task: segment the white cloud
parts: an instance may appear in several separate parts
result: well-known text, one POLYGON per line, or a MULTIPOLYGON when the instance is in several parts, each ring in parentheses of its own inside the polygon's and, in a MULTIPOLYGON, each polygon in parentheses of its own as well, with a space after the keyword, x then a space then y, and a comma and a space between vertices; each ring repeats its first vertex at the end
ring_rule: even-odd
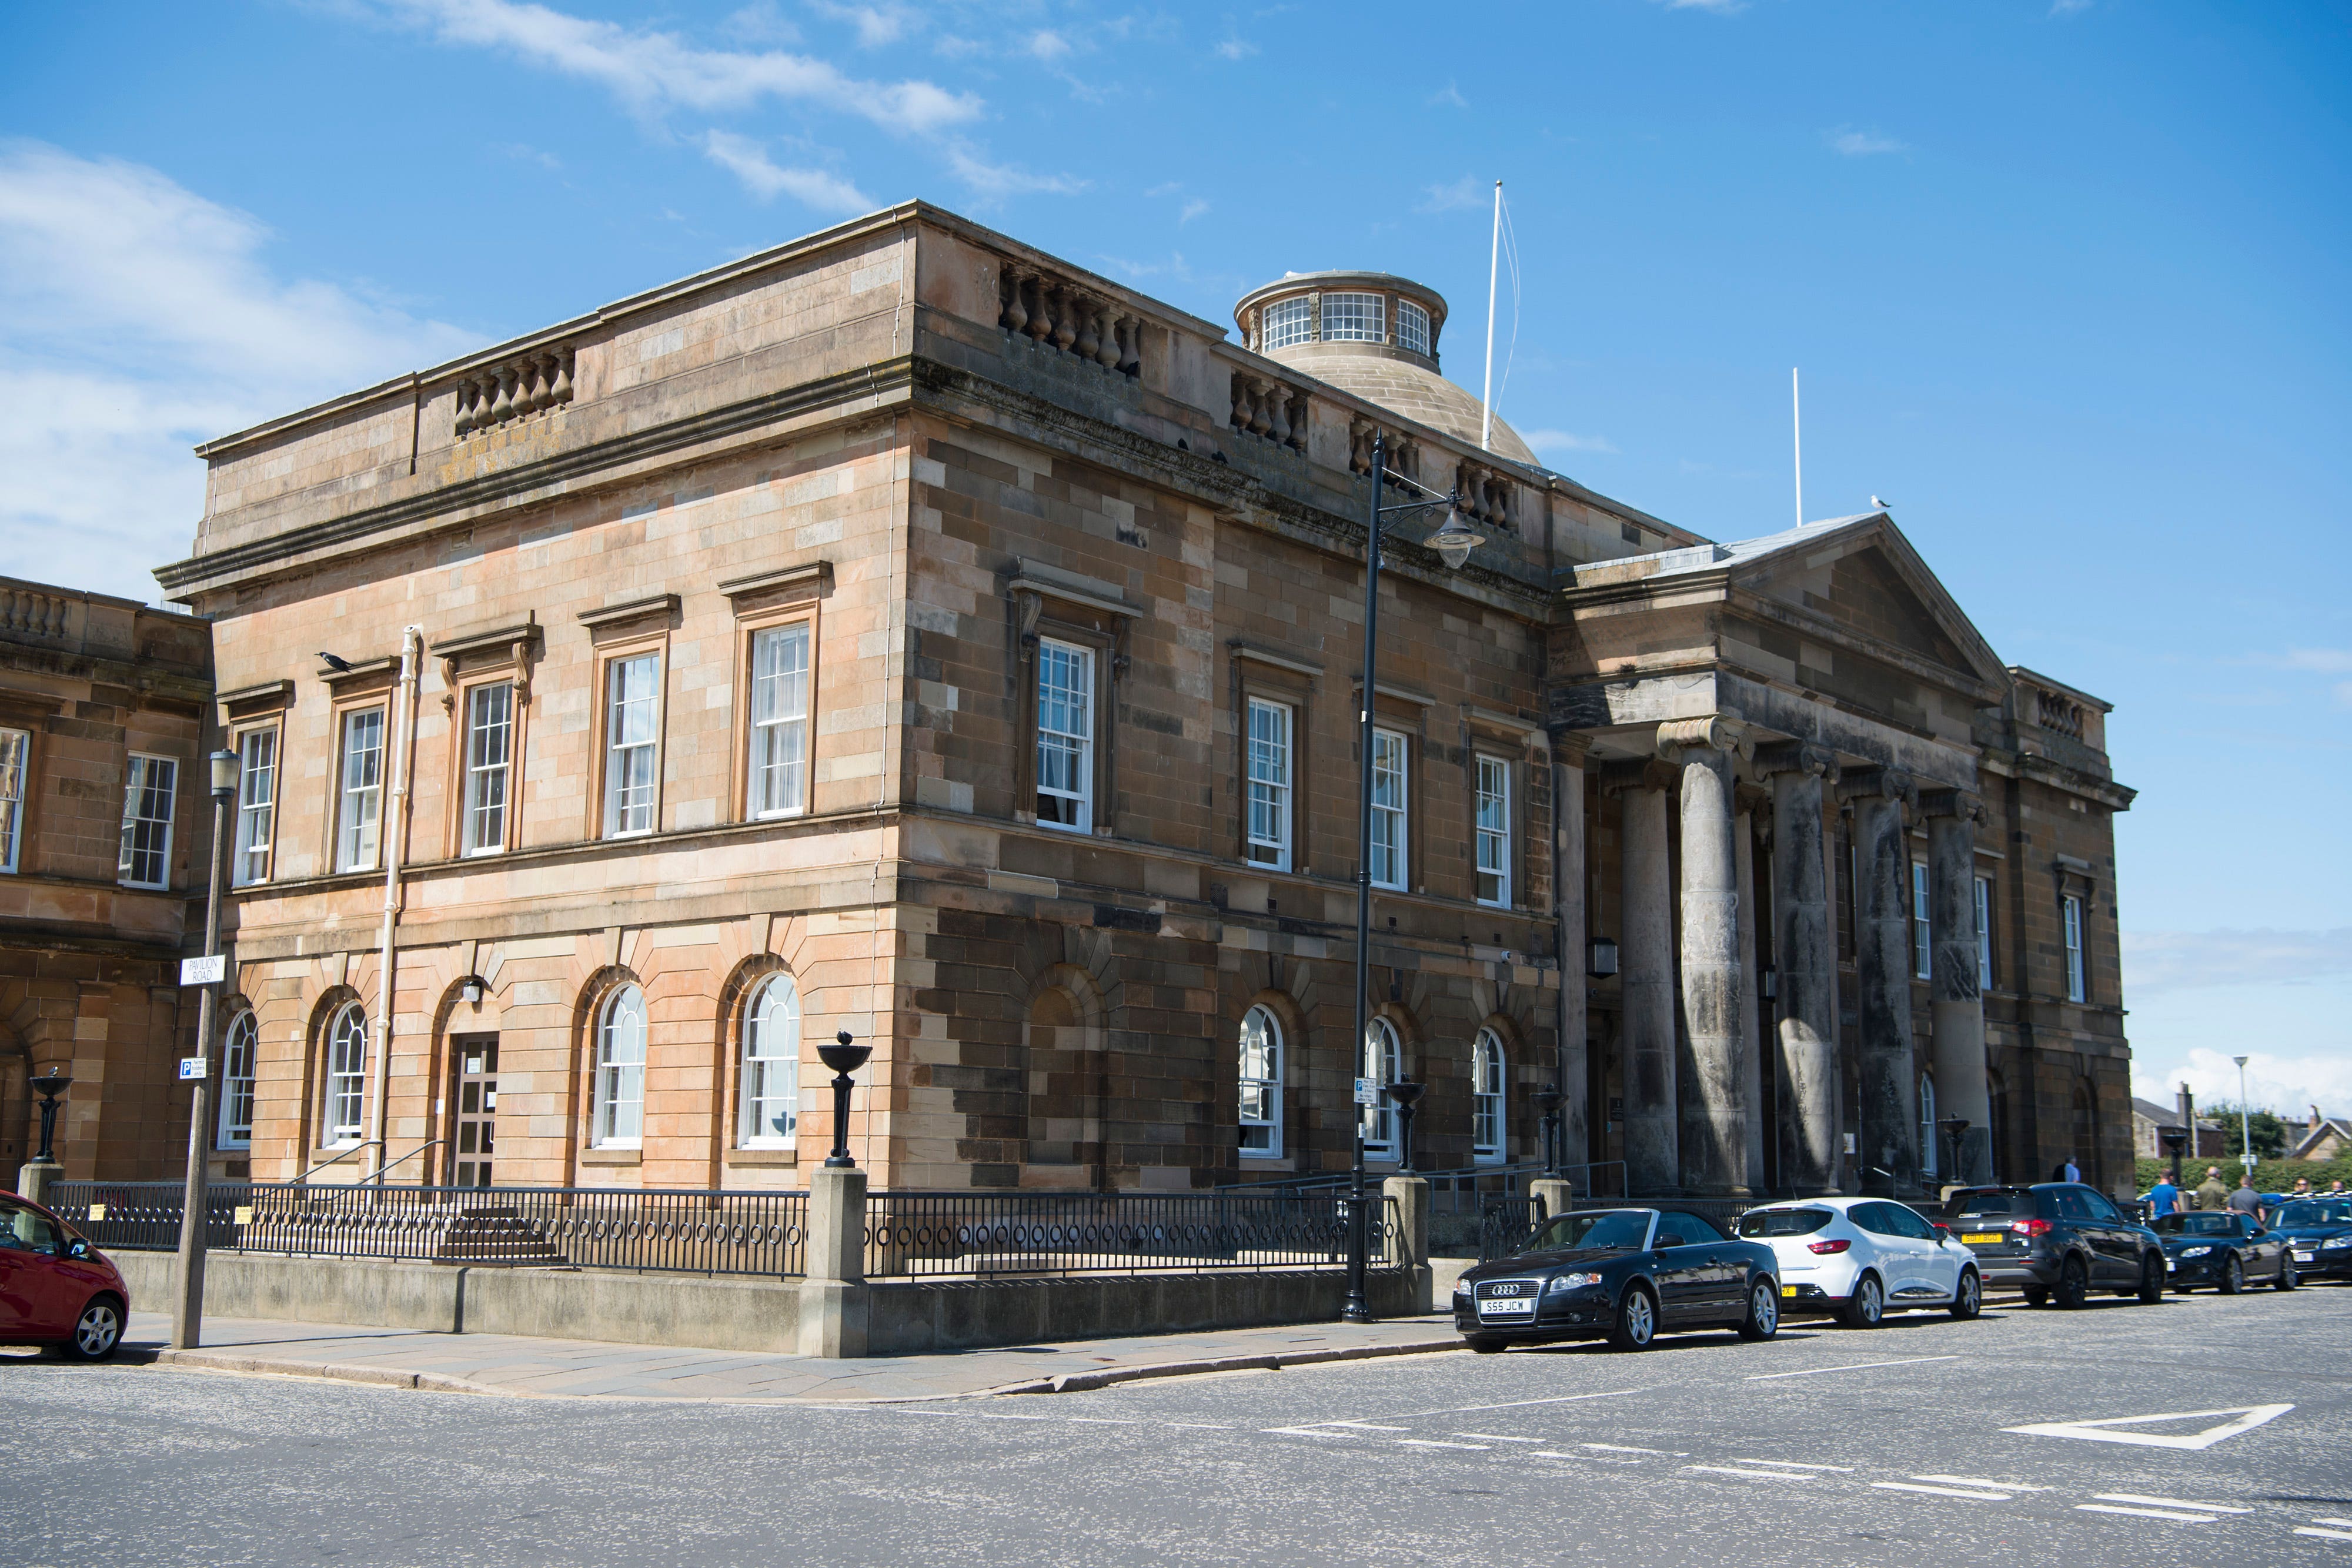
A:
POLYGON ((1230 61, 1237 61, 1259 54, 1259 46, 1254 42, 1238 37, 1229 37, 1216 45, 1214 52, 1221 57, 1230 61))
POLYGON ((156 596, 151 568, 185 556, 204 503, 204 465, 186 450, 193 444, 465 350, 479 338, 327 282, 279 278, 262 261, 269 233, 257 219, 204 199, 142 164, 83 158, 43 143, 0 143, 0 571, 148 600, 156 596))
POLYGON ((1617 454, 1620 449, 1605 437, 1546 429, 1520 433, 1530 448, 1539 453, 1555 451, 1610 455, 1617 454))
MULTIPOLYGON (((2246 1102, 2255 1109, 2272 1109, 2297 1124, 2303 1122, 2313 1105, 2326 1114, 2352 1114, 2352 1053, 2288 1055, 2249 1049, 2244 1079, 2246 1102)), ((2237 1103, 2240 1096, 2240 1072, 2233 1058, 2239 1051, 2197 1047, 2164 1063, 2134 1060, 2133 1090, 2137 1095, 2160 1104, 2174 1104, 2177 1087, 2186 1082, 2202 1108, 2219 1102, 2237 1103)))
POLYGON ((902 37, 911 23, 919 19, 914 12, 902 5, 848 5, 829 3, 825 0, 813 0, 811 9, 834 20, 848 23, 856 29, 859 46, 869 48, 884 47, 902 37))
POLYGON ((1179 220, 1180 225, 1188 224, 1193 219, 1211 211, 1211 204, 1205 199, 1195 198, 1187 202, 1181 210, 1179 220))
POLYGON ((856 214, 872 210, 877 204, 853 184, 823 171, 777 165, 771 161, 762 143, 731 132, 713 129, 705 135, 705 151, 711 160, 735 173, 750 192, 763 202, 783 193, 815 211, 856 214))
POLYGON ((1746 9, 1746 0, 1656 0, 1671 10, 1696 10, 1718 16, 1730 16, 1746 9))
POLYGON ((1874 131, 1868 131, 1847 129, 1824 133, 1832 148, 1843 156, 1858 157, 1900 153, 1910 151, 1908 144, 1874 131))
POLYGON ((1445 87, 1427 99, 1427 103, 1432 106, 1447 106, 1464 109, 1470 107, 1466 99, 1463 96, 1454 81, 1449 80, 1445 87))
POLYGON ((1491 198, 1492 183, 1472 174, 1466 174, 1453 182, 1430 185, 1424 188, 1424 199, 1419 209, 1424 213, 1482 208, 1491 198))
POLYGON ((1034 193, 1074 194, 1084 189, 1087 182, 1062 175, 1037 175, 1006 165, 991 163, 971 148, 957 143, 946 149, 950 172, 980 197, 997 200, 1009 195, 1034 193))
POLYGON ((2318 931, 2242 930, 2123 932, 2122 943, 2126 996, 2133 999, 2172 991, 2236 986, 2286 987, 2352 973, 2352 927, 2318 931))
POLYGON ((2049 15, 2053 17, 2074 16, 2091 8, 2094 0, 2053 0, 2049 15))
POLYGON ((1060 34, 1048 28, 1033 33, 1024 46, 1026 53, 1042 61, 1052 62, 1067 56, 1073 50, 1069 41, 1060 34))

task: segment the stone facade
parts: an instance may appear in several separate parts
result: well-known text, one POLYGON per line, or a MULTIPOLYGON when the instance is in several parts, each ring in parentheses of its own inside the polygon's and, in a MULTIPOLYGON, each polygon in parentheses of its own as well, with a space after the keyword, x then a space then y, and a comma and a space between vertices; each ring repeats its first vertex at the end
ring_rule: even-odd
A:
POLYGON ((845 1131, 885 1186, 1188 1188, 1343 1166, 1349 1155, 1365 472, 1374 434, 1426 485, 1456 488, 1485 544, 1455 572, 1423 545, 1439 514, 1398 523, 1385 551, 1374 711, 1388 841, 1372 909, 1371 997, 1392 1070, 1426 1083, 1415 1141, 1425 1167, 1536 1158, 1535 1087, 1567 1082, 1573 1160, 1622 1159, 1627 990, 1643 974, 1649 1183, 1712 1191, 1862 1179, 1835 1134, 1860 1127, 1918 1184, 1917 1075, 1999 1073, 1990 1158, 2007 1175, 2051 1163, 2076 1134, 2128 1154, 2108 812, 2129 800, 2105 778, 2096 702, 1996 662, 1883 515, 1722 548, 1522 461, 1482 452, 1442 399, 1400 413, 1319 370, 1237 347, 1216 327, 919 203, 878 214, 207 446, 212 498, 192 556, 158 575, 215 625, 222 737, 279 758, 269 841, 235 900, 236 1013, 256 1030, 254 1173, 319 1176, 670 1186, 797 1185, 835 1135, 814 1043, 843 1030, 876 1047, 845 1131), (1971 929, 1937 935, 1970 972, 1917 985, 1855 957, 1843 822, 1872 816, 1885 871, 1910 847, 1942 864, 1995 879, 1997 984, 1979 1005, 1971 929), (1790 1093, 1785 1004, 1758 1003, 1783 842, 1807 809, 1819 871, 1807 1088, 1790 1093), (2080 1004, 2053 997, 2054 889, 2074 899, 2093 988, 2080 1004), (1587 931, 1623 936, 1625 977, 1588 983, 1587 931), (1813 791, 1784 812, 1770 759, 1792 747, 1813 791), (2053 736, 2034 702, 2070 702, 2081 733, 2053 736))

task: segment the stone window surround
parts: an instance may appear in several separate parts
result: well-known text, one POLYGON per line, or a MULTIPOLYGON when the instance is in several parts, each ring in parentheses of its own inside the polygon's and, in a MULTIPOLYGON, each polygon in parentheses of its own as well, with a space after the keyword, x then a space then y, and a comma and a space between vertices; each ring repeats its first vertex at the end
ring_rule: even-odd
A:
POLYGON ((573 1060, 579 1086, 577 1122, 574 1131, 574 1162, 581 1166, 639 1166, 643 1161, 643 1124, 646 1092, 651 1086, 657 1025, 643 979, 632 970, 618 967, 605 970, 591 991, 588 1007, 583 1010, 573 1060), (635 988, 645 1016, 645 1057, 639 1064, 639 1134, 634 1142, 623 1145, 597 1145, 602 1039, 608 1011, 624 990, 635 988))
POLYGON ((761 954, 749 959, 721 996, 721 1011, 725 1024, 715 1111, 719 1119, 714 1133, 723 1168, 786 1167, 798 1166, 796 1146, 744 1146, 740 1140, 744 1027, 750 1006, 767 981, 779 975, 788 977, 800 992, 804 1032, 808 1012, 808 997, 801 977, 788 964, 773 954, 761 954))
POLYGON ((653 838, 663 831, 667 783, 668 693, 674 674, 670 654, 671 633, 678 616, 680 599, 675 592, 661 592, 580 612, 579 620, 589 631, 593 651, 590 777, 580 836, 587 842, 614 841, 620 836, 606 831, 611 671, 615 662, 653 653, 657 661, 654 791, 651 824, 647 831, 625 835, 628 838, 653 838))
POLYGON ((1461 705, 1465 749, 1469 758, 1465 773, 1465 830, 1471 854, 1466 870, 1472 904, 1503 913, 1528 914, 1526 873, 1536 835, 1530 796, 1538 768, 1549 768, 1549 737, 1539 724, 1475 705, 1461 705), (1505 762, 1510 768, 1507 902, 1490 904, 1476 898, 1477 758, 1482 755, 1505 762))
POLYGON ((28 723, 8 723, 13 714, 0 708, 0 731, 22 740, 16 799, 0 802, 0 874, 19 874, 24 858, 23 850, 38 796, 33 783, 36 777, 36 737, 39 732, 28 723))
POLYGON ((2071 1005, 2097 1006, 2092 925, 2099 882, 2091 862, 2060 852, 2052 861, 2054 910, 2059 934, 2057 955, 2059 965, 2057 995, 2071 1005), (2065 925, 2066 905, 2069 899, 2078 902, 2080 925, 2078 933, 2083 982, 2079 998, 2072 994, 2066 966, 2065 925))
MULTIPOLYGON (((345 670, 322 669, 318 676, 331 691, 328 737, 331 754, 326 772, 330 795, 322 823, 323 841, 320 863, 327 875, 373 875, 382 871, 383 852, 383 814, 389 799, 394 687, 398 673, 398 657, 388 656, 352 664, 345 670), (352 714, 381 706, 384 718, 377 814, 378 841, 376 857, 370 866, 347 868, 341 864, 340 843, 342 822, 346 721, 352 714)), ((279 753, 280 778, 284 777, 286 760, 282 737, 279 753)), ((281 784, 281 810, 285 793, 281 784)))
MULTIPOLYGON (((1376 682, 1373 706, 1373 727, 1402 735, 1408 743, 1405 768, 1406 800, 1404 812, 1406 836, 1404 876, 1399 886, 1373 883, 1375 893, 1427 894, 1424 833, 1429 721, 1436 698, 1384 682, 1376 682)), ((1350 709, 1348 756, 1352 776, 1360 779, 1362 734, 1358 707, 1350 709)), ((1350 703, 1363 702, 1361 675, 1350 677, 1350 703)))
POLYGON ((282 820, 286 781, 283 711, 271 710, 263 718, 232 721, 224 726, 226 747, 239 757, 238 785, 227 815, 230 838, 226 880, 231 889, 268 884, 277 879, 278 861, 275 849, 282 820), (240 867, 236 863, 244 855, 243 827, 246 810, 244 756, 249 738, 267 734, 272 740, 273 772, 268 843, 262 848, 267 869, 261 876, 239 881, 240 867))
MULTIPOLYGON (((1289 1126, 1291 1066, 1297 1032, 1291 1009, 1275 1005, 1271 998, 1260 995, 1244 1009, 1242 1023, 1236 1028, 1234 1073, 1237 1094, 1240 1082, 1239 1033, 1253 1015, 1263 1013, 1271 1020, 1275 1036, 1273 1075, 1265 1081, 1273 1086, 1272 1115, 1262 1124, 1271 1128, 1270 1147, 1265 1149, 1240 1148, 1236 1158, 1245 1165, 1265 1168, 1290 1168, 1293 1163, 1289 1126)), ((1234 1124, 1241 1127, 1237 1108, 1234 1124)))
POLYGON ((1128 650, 1132 621, 1141 613, 1115 586, 1025 559, 1010 568, 1006 588, 1016 632, 1014 668, 1017 743, 1013 760, 1013 816, 1025 826, 1039 827, 1035 812, 1037 720, 1036 648, 1043 637, 1090 649, 1096 653, 1090 837, 1116 837, 1118 829, 1117 731, 1111 720, 1129 663, 1128 650))
POLYGON ((319 1010, 316 1033, 308 1054, 314 1070, 311 1092, 304 1097, 311 1123, 305 1142, 313 1151, 306 1164, 314 1166, 366 1146, 364 1138, 378 1032, 368 1014, 365 1000, 347 983, 330 992, 329 1004, 319 1010), (332 1137, 331 1097, 333 1092, 332 1054, 338 1026, 347 1013, 357 1009, 362 1036, 360 1124, 362 1135, 358 1139, 337 1140, 332 1137))
POLYGON ((718 591, 730 599, 735 622, 732 637, 734 667, 740 674, 732 684, 730 775, 731 821, 744 824, 805 818, 814 812, 817 740, 822 706, 822 606, 832 591, 834 575, 831 560, 820 560, 719 582, 718 591), (750 803, 751 720, 753 678, 752 648, 757 633, 803 622, 809 628, 806 768, 802 810, 790 816, 754 817, 750 803))
POLYGON ((459 634, 431 644, 428 652, 440 661, 443 685, 441 701, 449 721, 444 797, 450 806, 445 815, 442 856, 453 860, 510 853, 520 846, 524 765, 528 753, 534 667, 543 650, 543 632, 532 615, 521 622, 459 634), (471 692, 479 685, 507 683, 515 687, 509 711, 509 757, 503 842, 497 851, 482 851, 469 857, 465 848, 466 789, 471 692))
MULTIPOLYGON (((229 1136, 234 1097, 230 1087, 236 1080, 230 1075, 231 1046, 238 1023, 249 1021, 252 1030, 244 1080, 257 1090, 259 1080, 260 1037, 258 1014, 245 997, 233 992, 220 998, 218 1009, 224 1020, 219 1032, 217 1100, 209 1135, 211 1148, 216 1152, 244 1153, 250 1150, 252 1125, 248 1119, 246 1139, 234 1139, 229 1136)), ((254 1110, 260 1105, 257 1092, 254 1110)))
POLYGON ((1230 643, 1232 710, 1235 729, 1234 770, 1237 802, 1233 854, 1239 865, 1255 873, 1310 874, 1310 816, 1307 807, 1314 779, 1315 702, 1322 666, 1234 642, 1230 643), (1292 714, 1290 742, 1289 852, 1286 864, 1278 866, 1251 860, 1248 832, 1248 711, 1252 698, 1287 706, 1292 714))

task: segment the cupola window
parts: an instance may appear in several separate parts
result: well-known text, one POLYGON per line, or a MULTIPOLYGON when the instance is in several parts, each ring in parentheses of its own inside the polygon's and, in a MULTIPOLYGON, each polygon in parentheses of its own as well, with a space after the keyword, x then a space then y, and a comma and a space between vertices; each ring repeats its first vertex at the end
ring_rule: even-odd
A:
POLYGON ((1321 295, 1321 337, 1326 340, 1382 342, 1386 341, 1385 298, 1380 294, 1357 292, 1333 292, 1321 295))

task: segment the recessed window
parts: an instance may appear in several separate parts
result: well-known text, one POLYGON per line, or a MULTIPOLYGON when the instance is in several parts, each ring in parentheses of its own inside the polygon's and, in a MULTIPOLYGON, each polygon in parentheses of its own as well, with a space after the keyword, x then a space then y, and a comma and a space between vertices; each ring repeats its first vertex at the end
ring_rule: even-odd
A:
POLYGON ((1932 1078, 1923 1074, 1919 1081, 1921 1167, 1923 1174, 1929 1177, 1935 1176, 1939 1169, 1937 1146, 1938 1135, 1935 1089, 1932 1078))
POLYGON ((347 712, 342 720, 335 868, 343 872, 373 870, 377 866, 381 817, 385 710, 380 706, 347 712))
POLYGON ((2067 998, 2071 1001, 2080 1003, 2087 1000, 2087 991, 2084 938, 2083 903, 2080 898, 2070 895, 2063 900, 2063 918, 2067 998))
POLYGON ((1932 944, 1931 937, 1928 867, 1923 862, 1915 861, 1911 863, 1912 940, 1915 977, 1924 980, 1931 977, 1932 944))
POLYGON ((467 692, 463 852, 468 856, 500 852, 506 846, 513 739, 514 686, 509 682, 495 682, 474 686, 467 692))
POLYGON ((1264 352, 1313 340, 1315 319, 1308 298, 1302 294, 1265 306, 1260 314, 1260 351, 1264 352))
POLYGON ((743 1020, 739 1145, 747 1148, 783 1148, 793 1146, 796 1125, 797 1087, 801 1024, 796 986, 791 976, 778 974, 762 980, 746 1005, 743 1020))
POLYGON ((1293 711, 1288 706, 1251 698, 1247 706, 1248 857, 1252 862, 1286 871, 1291 867, 1292 741, 1293 711))
POLYGON ((324 1108, 328 1146, 339 1147, 357 1145, 362 1134, 362 1114, 367 1027, 363 1009, 356 1002, 345 1005, 334 1017, 329 1031, 324 1108))
POLYGON ((255 1096, 255 1066, 258 1022, 251 1009, 244 1009, 232 1019, 224 1036, 221 1092, 215 1143, 221 1148, 247 1147, 251 1142, 255 1096))
POLYGON ((1424 307, 1410 299, 1399 299, 1397 314, 1397 343, 1399 347, 1412 352, 1425 355, 1430 354, 1430 314, 1424 307))
POLYGON ((133 753, 129 757, 121 816, 118 875, 124 886, 161 889, 168 884, 172 823, 178 766, 174 759, 133 753))
POLYGON ((1476 758, 1476 897, 1481 904, 1507 907, 1511 901, 1511 828, 1510 765, 1504 759, 1482 755, 1476 758))
POLYGON ((1094 653, 1089 649, 1045 639, 1039 644, 1036 732, 1036 818, 1041 824, 1085 832, 1092 828, 1094 653))
POLYGON ((1992 894, 1990 879, 1979 876, 1973 879, 1974 920, 1978 956, 1978 973, 1980 994, 1991 989, 1993 983, 1993 969, 1991 931, 1991 912, 1992 894))
POLYGON ((29 754, 29 732, 0 728, 0 873, 17 872, 22 826, 22 810, 29 754))
POLYGON ((1375 885, 1400 890, 1405 885, 1408 856, 1407 791, 1407 737, 1401 733, 1375 728, 1372 737, 1372 831, 1370 877, 1375 885))
POLYGON ((806 810, 810 629, 805 622, 755 632, 751 639, 752 681, 750 702, 749 770, 749 815, 755 818, 797 815, 806 810))
POLYGON ((272 727, 245 731, 236 740, 239 764, 235 845, 232 860, 232 879, 236 885, 250 885, 269 880, 274 836, 275 795, 278 779, 278 731, 272 727))
MULTIPOLYGON (((1373 1018, 1367 1027, 1359 1074, 1383 1089, 1402 1077, 1400 1043, 1394 1028, 1386 1019, 1373 1018)), ((1358 1107, 1367 1157, 1394 1158, 1398 1145, 1397 1113, 1393 1102, 1382 1092, 1374 1105, 1358 1107)))
POLYGON ((1507 1152, 1506 1092, 1506 1061, 1502 1040, 1493 1029, 1481 1029, 1474 1045, 1473 1077, 1473 1112, 1474 1159, 1478 1163, 1496 1164, 1504 1162, 1507 1152))
POLYGON ((635 985, 618 988, 600 1009, 596 1030, 596 1059, 591 1145, 600 1148, 635 1148, 641 1146, 646 1039, 646 1015, 643 993, 635 985))
POLYGON ((604 837, 618 838, 652 832, 655 829, 658 776, 659 653, 650 653, 611 660, 606 670, 604 837))
POLYGON ((1321 337, 1326 340, 1385 342, 1385 298, 1376 293, 1338 292, 1321 295, 1321 337))
POLYGON ((1244 1156, 1275 1158, 1284 1154, 1283 1057, 1284 1041, 1279 1021, 1271 1010, 1260 1005, 1248 1010, 1241 1028, 1238 1051, 1240 1150, 1244 1156))

